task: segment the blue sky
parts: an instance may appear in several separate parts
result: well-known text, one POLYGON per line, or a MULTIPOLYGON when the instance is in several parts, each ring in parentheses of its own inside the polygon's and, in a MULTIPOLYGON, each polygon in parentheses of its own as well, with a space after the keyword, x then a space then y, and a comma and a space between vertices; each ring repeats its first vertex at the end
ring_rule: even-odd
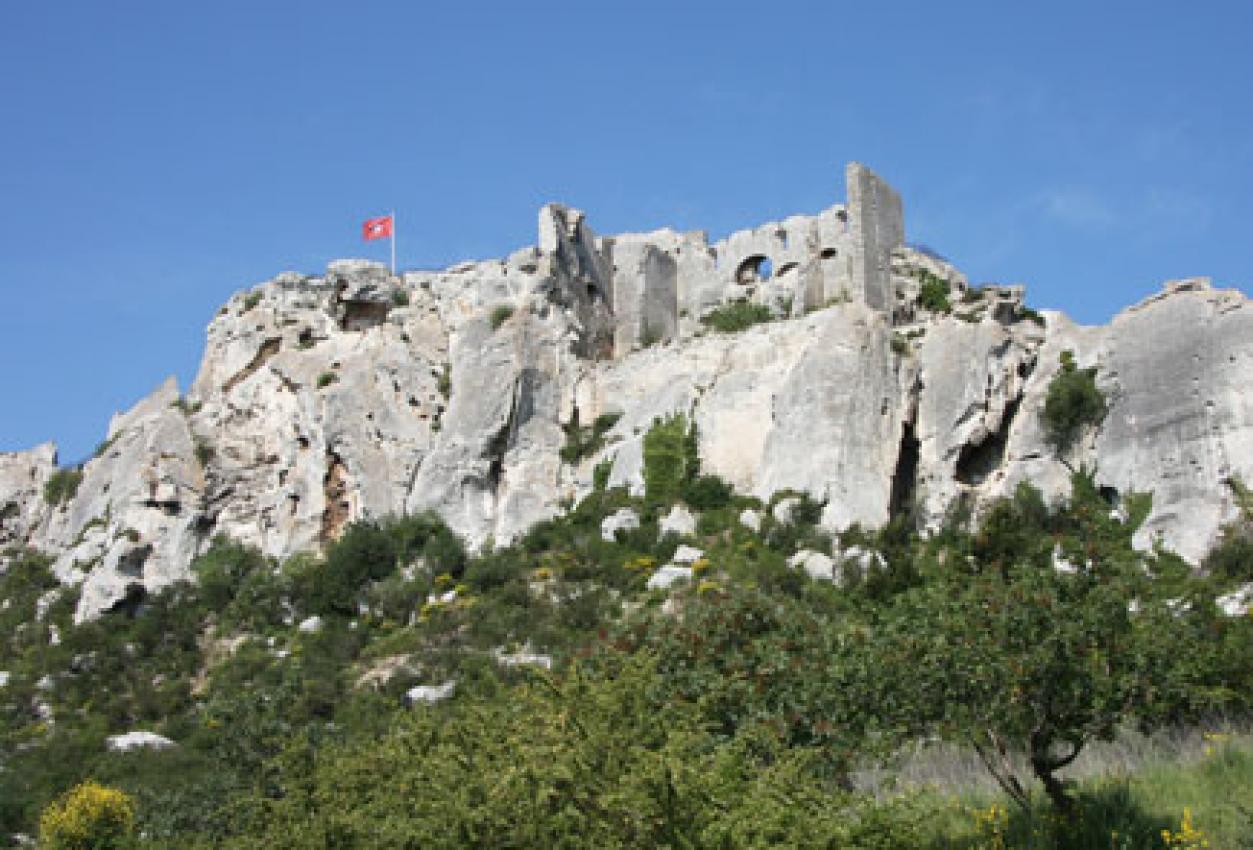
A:
POLYGON ((111 412, 128 407, 172 373, 186 389, 198 366, 205 325, 228 295, 287 269, 318 273, 333 257, 386 257, 386 244, 359 242, 362 219, 396 208, 400 265, 419 268, 499 255, 534 242, 535 210, 552 199, 583 208, 598 233, 673 227, 726 232, 843 200, 842 164, 856 158, 882 173, 905 197, 907 235, 949 256, 976 281, 1024 282, 1033 306, 1061 308, 1082 322, 1101 322, 1172 277, 1203 275, 1250 292, 1253 212, 1253 3, 669 2, 500 3, 120 2, 0 3, 0 452, 56 439, 64 462, 83 458, 103 438, 111 412))

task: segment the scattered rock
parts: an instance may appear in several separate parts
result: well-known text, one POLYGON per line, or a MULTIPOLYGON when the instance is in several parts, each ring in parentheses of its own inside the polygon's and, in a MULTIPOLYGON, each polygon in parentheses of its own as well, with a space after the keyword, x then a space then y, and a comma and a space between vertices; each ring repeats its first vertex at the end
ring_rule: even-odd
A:
POLYGON ((319 615, 313 615, 301 621, 297 626, 297 630, 302 633, 311 634, 319 632, 323 627, 324 623, 323 618, 319 615))
POLYGON ((799 497, 787 497, 778 501, 771 510, 771 514, 775 521, 781 525, 790 525, 793 520, 793 513, 800 503, 799 497))
POLYGON ((704 556, 704 552, 700 549, 684 544, 680 544, 677 548, 671 559, 674 564, 689 566, 704 556))
POLYGON ((739 515, 739 520, 740 524, 754 532, 759 532, 762 524, 762 516, 760 512, 752 509, 746 509, 739 515))
POLYGON ((617 533, 634 530, 640 527, 639 517, 635 511, 629 508, 621 508, 604 519, 601 524, 601 537, 607 542, 614 542, 617 538, 617 533))
POLYGON ((886 568, 887 562, 883 555, 877 551, 854 545, 843 551, 839 556, 841 570, 836 578, 837 582, 843 584, 849 571, 855 571, 859 578, 863 579, 873 570, 877 569, 881 570, 886 568))
POLYGON ((420 704, 433 704, 447 699, 452 696, 456 685, 455 681, 449 681, 443 684, 434 686, 428 685, 415 686, 406 691, 402 702, 411 707, 420 704))
POLYGON ((128 752, 140 749, 164 750, 176 746, 175 742, 163 736, 147 731, 133 731, 121 735, 109 736, 106 740, 106 747, 109 751, 120 752, 128 752))
POLYGON ((1253 607, 1253 582, 1243 585, 1235 590, 1216 599, 1216 603, 1222 612, 1229 617, 1245 617, 1253 607))
POLYGON ((835 571, 836 562, 832 558, 820 552, 812 550, 800 550, 787 560, 790 567, 802 569, 813 579, 836 582, 838 578, 835 571))
POLYGON ((691 567, 680 566, 671 564, 663 566, 651 575, 646 584, 647 589, 665 589, 679 581, 690 581, 693 574, 691 567))
POLYGON ((505 653, 500 649, 494 650, 493 655, 497 662, 507 667, 524 666, 536 666, 551 670, 554 661, 551 656, 532 652, 525 648, 512 653, 505 653))
POLYGON ((662 536, 669 534, 681 537, 690 536, 696 533, 696 518, 687 508, 681 505, 675 505, 666 516, 659 521, 659 531, 662 536))

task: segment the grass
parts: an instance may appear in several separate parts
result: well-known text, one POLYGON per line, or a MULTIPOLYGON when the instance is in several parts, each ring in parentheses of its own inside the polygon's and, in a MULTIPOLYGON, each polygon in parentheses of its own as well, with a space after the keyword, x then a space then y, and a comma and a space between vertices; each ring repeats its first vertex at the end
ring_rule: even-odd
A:
POLYGON ((772 321, 774 317, 769 308, 764 305, 747 302, 735 302, 715 309, 702 319, 702 323, 721 333, 736 333, 754 325, 772 321))
POLYGON ((1112 742, 1093 745, 1067 772, 1079 804, 1074 820, 1058 819, 1040 793, 1028 812, 1013 806, 1000 794, 973 752, 953 746, 929 747, 905 756, 891 786, 880 786, 872 773, 861 774, 859 784, 885 795, 920 792, 935 799, 940 813, 932 826, 931 849, 1003 848, 1089 850, 1144 850, 1148 848, 1212 848, 1218 850, 1253 848, 1253 733, 1247 725, 1216 724, 1214 729, 1173 730, 1146 738, 1129 729, 1112 742), (1163 830, 1169 831, 1171 844, 1165 841, 1163 830), (1184 828, 1185 812, 1190 828, 1184 828))
POLYGON ((515 312, 514 307, 507 305, 498 305, 490 312, 490 325, 493 330, 499 329, 515 312))
POLYGON ((45 483, 43 493, 46 502, 55 507, 63 504, 73 499, 76 494, 83 477, 83 471, 78 468, 61 468, 54 472, 45 483))

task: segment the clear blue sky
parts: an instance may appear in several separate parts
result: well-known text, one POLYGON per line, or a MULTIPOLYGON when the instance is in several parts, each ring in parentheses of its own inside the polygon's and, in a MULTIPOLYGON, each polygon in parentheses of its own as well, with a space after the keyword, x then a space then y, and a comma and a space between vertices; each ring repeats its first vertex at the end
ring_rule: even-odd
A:
POLYGON ((63 462, 83 458, 103 438, 111 412, 128 407, 172 373, 185 389, 198 367, 206 324, 228 295, 287 269, 316 273, 337 256, 386 256, 386 243, 360 244, 359 225, 366 216, 398 210, 400 265, 420 268, 500 255, 534 242, 535 210, 550 199, 581 207, 598 233, 672 226, 720 234, 795 212, 813 212, 842 199, 841 164, 855 158, 875 168, 903 193, 908 236, 951 257, 976 281, 1026 282, 1033 306, 1061 308, 1083 322, 1101 322, 1174 276, 1203 275, 1246 290, 1253 277, 1253 3, 1063 2, 1046 3, 548 2, 98 2, 0 3, 0 452, 55 439, 63 462))

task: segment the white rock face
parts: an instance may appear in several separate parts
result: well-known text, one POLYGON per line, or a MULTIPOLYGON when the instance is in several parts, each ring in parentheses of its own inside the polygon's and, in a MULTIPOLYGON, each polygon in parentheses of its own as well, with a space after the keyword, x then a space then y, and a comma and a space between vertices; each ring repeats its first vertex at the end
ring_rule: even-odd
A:
POLYGON ((601 525, 601 537, 607 542, 612 542, 616 540, 617 532, 634 530, 640 528, 640 520, 635 511, 629 508, 621 508, 605 518, 601 525))
POLYGON ((754 532, 759 532, 761 527, 762 519, 761 514, 757 511, 750 509, 746 509, 739 515, 739 521, 741 525, 754 532))
MULTIPOLYGON (((703 234, 669 231, 598 238, 579 211, 551 204, 540 211, 538 246, 495 260, 394 276, 380 263, 340 260, 316 277, 287 273, 233 297, 210 324, 199 374, 184 397, 171 379, 111 423, 101 453, 85 463, 75 497, 60 505, 47 505, 42 490, 57 468, 55 446, 0 456, 0 553, 25 545, 48 552, 63 583, 83 585, 76 618, 90 618, 190 576, 191 561, 220 533, 279 557, 324 547, 351 521, 433 510, 473 547, 509 541, 591 491, 597 466, 608 464, 608 485, 643 494, 643 438, 656 419, 680 412, 696 425, 702 469, 763 500, 783 490, 802 492, 823 504, 822 523, 828 530, 878 526, 909 506, 934 530, 959 500, 983 505, 1028 479, 1052 498, 1068 491, 1069 466, 1094 468, 1110 495, 1152 490, 1156 499, 1138 542, 1160 542, 1196 561, 1235 512, 1224 478, 1253 482, 1253 311, 1246 296, 1196 280, 1177 282, 1101 327, 1082 328, 1053 312, 1040 325, 1023 314, 1020 287, 970 290, 959 270, 906 247, 899 196, 861 165, 847 171, 849 204, 735 233, 711 245, 703 234), (1110 413, 1062 460, 1046 445, 1038 413, 1064 350, 1083 368, 1095 367, 1110 413), (727 300, 767 304, 780 319, 729 335, 710 332, 698 319, 727 300), (592 455, 563 463, 564 427, 609 413, 621 415, 592 455), (928 312, 916 300, 922 272, 950 281, 953 314, 928 312)), ((679 505, 661 523, 662 533, 693 535, 696 518, 679 505)), ((606 539, 632 522, 621 512, 601 527, 606 539)), ((787 522, 788 499, 775 506, 776 520, 787 522)))
POLYGON ((140 749, 147 749, 162 750, 176 746, 175 742, 157 734, 145 731, 133 731, 128 733, 106 737, 106 747, 109 751, 120 752, 128 752, 140 749))

